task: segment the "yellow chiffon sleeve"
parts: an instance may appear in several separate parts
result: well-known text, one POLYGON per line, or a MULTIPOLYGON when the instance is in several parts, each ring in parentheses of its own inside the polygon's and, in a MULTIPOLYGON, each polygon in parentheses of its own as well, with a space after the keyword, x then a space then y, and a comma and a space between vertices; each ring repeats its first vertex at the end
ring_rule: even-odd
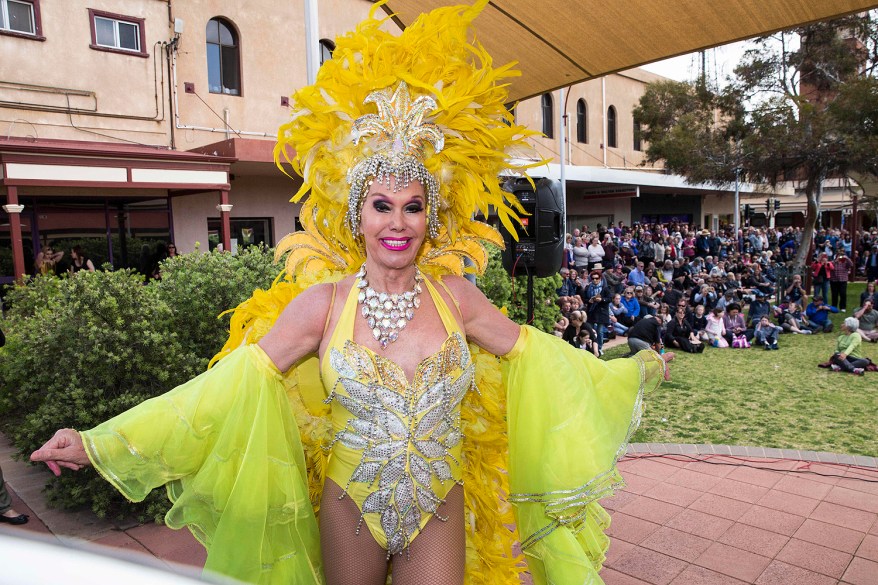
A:
POLYGON ((565 584, 603 583, 598 575, 610 542, 603 532, 609 525, 609 516, 597 502, 625 484, 616 467, 617 460, 625 454, 629 438, 639 424, 644 392, 656 388, 663 379, 664 365, 661 356, 650 350, 640 352, 632 358, 603 361, 555 337, 529 327, 522 327, 519 339, 511 352, 504 357, 503 366, 508 395, 509 465, 510 501, 514 503, 522 548, 535 584, 565 584))
POLYGON ((96 470, 132 501, 141 501, 152 489, 165 484, 173 505, 165 519, 172 529, 187 526, 208 551, 205 569, 251 583, 323 583, 317 526, 309 495, 307 474, 297 425, 280 373, 259 346, 254 344, 237 348, 203 374, 165 394, 152 399, 82 434, 86 451, 96 470))

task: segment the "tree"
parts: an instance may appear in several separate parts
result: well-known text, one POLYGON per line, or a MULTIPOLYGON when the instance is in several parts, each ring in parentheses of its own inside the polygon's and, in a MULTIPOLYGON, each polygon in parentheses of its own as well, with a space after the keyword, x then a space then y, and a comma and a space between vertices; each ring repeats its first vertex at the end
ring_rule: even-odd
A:
POLYGON ((724 89, 708 88, 706 83, 661 82, 649 85, 633 115, 643 128, 643 138, 648 141, 647 162, 663 161, 668 170, 685 176, 689 182, 705 182, 726 187, 739 175, 742 179, 774 186, 785 181, 797 181, 807 199, 804 236, 794 261, 794 269, 801 270, 806 261, 818 217, 823 180, 856 171, 874 174, 878 169, 878 90, 873 74, 876 60, 876 27, 867 16, 856 15, 793 29, 755 40, 724 89))

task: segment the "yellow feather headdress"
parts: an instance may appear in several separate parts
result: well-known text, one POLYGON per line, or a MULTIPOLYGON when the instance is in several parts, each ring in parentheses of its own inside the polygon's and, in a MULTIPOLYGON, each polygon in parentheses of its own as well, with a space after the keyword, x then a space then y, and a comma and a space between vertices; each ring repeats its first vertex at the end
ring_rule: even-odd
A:
POLYGON ((357 236, 358 209, 372 171, 386 178, 386 171, 403 167, 375 162, 394 148, 393 123, 417 123, 413 143, 395 147, 427 172, 405 175, 427 183, 435 179, 435 197, 431 198, 431 186, 426 184, 430 236, 419 252, 418 263, 428 274, 463 273, 465 257, 471 259, 476 272, 482 273, 487 263, 483 243, 503 244, 500 235, 490 226, 473 220, 473 215, 495 213, 510 232, 522 209, 513 194, 503 191, 497 178, 502 174, 524 174, 527 169, 540 164, 525 138, 538 133, 517 125, 505 104, 508 94, 503 79, 520 74, 509 64, 496 68, 482 45, 469 40, 470 24, 488 2, 480 0, 473 6, 444 7, 422 15, 397 37, 381 29, 385 21, 374 17, 377 4, 357 30, 338 39, 332 58, 321 66, 315 84, 299 89, 292 97, 292 120, 280 128, 274 156, 279 167, 288 162, 304 182, 291 201, 304 201, 300 216, 304 230, 286 237, 278 244, 278 258, 287 254, 286 273, 293 275, 304 269, 354 271, 364 262, 365 252, 357 236), (532 163, 512 163, 512 159, 532 159, 532 163))

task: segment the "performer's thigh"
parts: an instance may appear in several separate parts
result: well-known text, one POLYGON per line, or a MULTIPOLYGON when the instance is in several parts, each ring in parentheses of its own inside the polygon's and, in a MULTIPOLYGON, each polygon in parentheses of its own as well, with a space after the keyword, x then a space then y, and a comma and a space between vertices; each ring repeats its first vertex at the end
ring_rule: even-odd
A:
POLYGON ((360 516, 360 512, 356 504, 347 496, 339 500, 344 491, 333 481, 326 479, 324 487, 319 515, 320 535, 324 573, 327 585, 385 585, 387 572, 387 552, 374 540, 366 524, 362 524, 358 535, 356 531, 360 516))
POLYGON ((437 518, 432 518, 410 545, 409 550, 393 556, 393 585, 421 585, 427 583, 434 585, 460 585, 464 582, 466 538, 465 534, 464 497, 463 487, 458 485, 452 488, 446 497, 445 502, 438 510, 440 515, 448 518, 444 522, 437 518))

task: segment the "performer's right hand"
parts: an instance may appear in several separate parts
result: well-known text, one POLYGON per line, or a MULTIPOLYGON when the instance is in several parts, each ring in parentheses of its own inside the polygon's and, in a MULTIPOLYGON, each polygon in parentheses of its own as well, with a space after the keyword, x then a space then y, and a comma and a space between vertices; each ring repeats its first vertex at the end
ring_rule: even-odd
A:
POLYGON ((36 462, 43 461, 56 476, 60 476, 62 467, 76 471, 91 464, 84 449, 82 440, 78 432, 72 429, 61 429, 56 432, 54 436, 39 449, 31 454, 30 460, 36 462))

